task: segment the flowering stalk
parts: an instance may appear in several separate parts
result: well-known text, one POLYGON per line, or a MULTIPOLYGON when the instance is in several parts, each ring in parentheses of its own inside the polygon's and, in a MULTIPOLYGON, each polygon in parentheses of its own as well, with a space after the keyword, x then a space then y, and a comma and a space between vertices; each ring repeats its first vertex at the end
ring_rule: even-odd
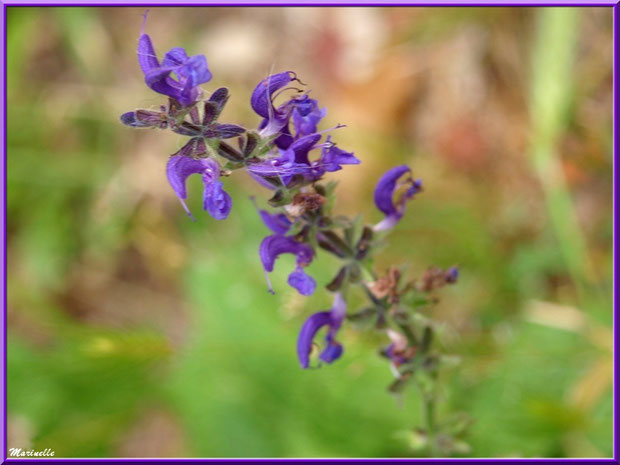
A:
POLYGON ((200 175, 204 184, 203 207, 215 220, 223 220, 229 215, 233 202, 220 179, 241 169, 271 193, 268 209, 256 208, 262 220, 271 233, 260 242, 259 254, 265 273, 269 292, 275 293, 269 278, 279 256, 290 253, 296 257, 295 265, 286 282, 304 297, 313 294, 317 287, 316 280, 305 271, 320 250, 341 259, 341 266, 325 288, 334 295, 331 308, 309 315, 298 335, 297 354, 302 369, 333 362, 343 357, 344 348, 339 340, 339 332, 345 321, 356 324, 366 323, 385 333, 390 342, 380 353, 388 361, 395 379, 387 390, 400 394, 407 386, 418 386, 423 403, 425 428, 413 431, 412 442, 436 455, 458 452, 460 430, 455 432, 449 423, 439 423, 436 417, 437 381, 442 358, 432 347, 436 325, 419 311, 435 303, 434 291, 458 280, 458 268, 430 268, 418 279, 406 280, 400 268, 392 267, 379 275, 373 270, 372 259, 378 245, 403 217, 409 201, 422 191, 422 181, 413 178, 409 166, 401 165, 388 170, 379 180, 374 191, 374 202, 384 218, 376 224, 362 224, 360 220, 332 215, 336 183, 324 181, 324 175, 361 162, 353 153, 340 148, 327 133, 345 126, 318 131, 318 126, 327 112, 300 87, 305 86, 293 71, 271 74, 257 85, 250 98, 251 108, 261 118, 255 130, 218 121, 229 96, 227 88, 216 89, 206 99, 200 86, 212 78, 204 55, 190 56, 181 48, 173 48, 159 61, 150 38, 144 31, 139 37, 138 60, 148 86, 153 90, 168 97, 168 102, 157 110, 140 109, 122 114, 121 121, 130 127, 167 129, 188 139, 182 148, 170 156, 166 169, 169 183, 189 216, 194 219, 187 204, 186 180, 193 174, 200 175), (355 291, 368 302, 356 311, 347 313, 348 302, 355 291), (318 334, 325 329, 322 344, 314 344, 318 334))

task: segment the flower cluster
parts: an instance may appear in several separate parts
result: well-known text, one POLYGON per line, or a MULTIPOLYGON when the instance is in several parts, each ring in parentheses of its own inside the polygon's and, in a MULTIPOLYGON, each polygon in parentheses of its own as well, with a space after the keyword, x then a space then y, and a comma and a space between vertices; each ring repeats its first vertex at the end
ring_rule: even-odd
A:
POLYGON ((230 213, 233 203, 221 179, 240 169, 270 192, 269 209, 257 207, 258 214, 270 232, 260 243, 258 254, 263 266, 269 292, 274 293, 269 277, 280 255, 290 254, 297 258, 286 282, 301 295, 309 296, 317 290, 317 282, 306 270, 321 250, 342 260, 342 266, 325 288, 334 294, 332 308, 309 315, 298 335, 297 354, 302 368, 311 367, 318 333, 324 331, 322 347, 317 353, 318 363, 332 363, 343 355, 343 346, 338 340, 338 333, 345 321, 373 320, 375 327, 385 332, 392 343, 381 352, 389 360, 399 384, 404 384, 417 369, 432 366, 433 356, 429 348, 433 328, 431 322, 420 325, 411 317, 418 307, 427 305, 433 299, 427 298, 435 289, 456 281, 459 271, 454 267, 444 271, 438 268, 430 268, 420 279, 404 281, 398 268, 392 268, 380 277, 372 268, 371 259, 378 243, 403 218, 407 205, 422 189, 422 182, 412 176, 410 167, 403 165, 390 169, 378 180, 374 192, 374 203, 384 217, 375 224, 363 225, 358 221, 331 214, 335 184, 324 180, 325 175, 362 162, 351 152, 340 148, 332 138, 332 132, 345 126, 319 130, 319 126, 327 111, 304 90, 305 85, 292 70, 273 74, 260 81, 251 94, 250 105, 259 118, 255 127, 250 129, 230 123, 220 123, 219 119, 230 94, 225 87, 208 92, 200 87, 212 78, 204 55, 189 56, 183 48, 172 48, 160 62, 149 36, 142 31, 138 45, 138 61, 148 88, 167 97, 167 103, 158 109, 140 109, 123 114, 120 119, 126 125, 136 128, 156 128, 169 130, 186 138, 182 148, 170 156, 165 169, 169 183, 190 218, 194 219, 187 204, 186 179, 195 174, 200 175, 204 184, 203 209, 216 220, 224 220, 230 213), (347 314, 348 303, 355 291, 369 302, 363 310, 347 314))

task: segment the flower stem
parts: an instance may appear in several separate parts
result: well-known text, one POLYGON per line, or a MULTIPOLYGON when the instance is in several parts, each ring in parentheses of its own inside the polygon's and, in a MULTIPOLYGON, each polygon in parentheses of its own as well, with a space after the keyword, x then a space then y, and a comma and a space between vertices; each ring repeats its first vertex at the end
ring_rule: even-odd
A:
POLYGON ((422 423, 427 436, 427 448, 428 452, 431 457, 439 457, 441 454, 436 442, 436 401, 435 390, 436 382, 433 378, 433 386, 429 389, 418 381, 414 382, 419 390, 422 402, 422 423))
POLYGON ((423 411, 423 419, 428 437, 428 449, 431 456, 436 457, 440 456, 440 454, 436 442, 435 415, 435 396, 422 393, 423 411))

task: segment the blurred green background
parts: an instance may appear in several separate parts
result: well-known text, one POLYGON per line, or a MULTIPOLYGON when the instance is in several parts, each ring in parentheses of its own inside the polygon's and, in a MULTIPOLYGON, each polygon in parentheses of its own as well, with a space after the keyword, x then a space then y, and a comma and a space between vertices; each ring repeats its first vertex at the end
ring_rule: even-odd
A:
MULTIPOLYGON (((248 198, 252 193, 264 202, 268 195, 242 172, 225 181, 234 203, 229 220, 217 223, 200 210, 201 179, 190 179, 190 204, 199 221, 189 221, 165 178, 166 157, 180 147, 181 137, 168 132, 131 130, 119 124, 119 114, 133 109, 156 107, 165 100, 145 87, 135 54, 144 9, 128 8, 8 8, 8 447, 54 449, 56 456, 337 457, 415 456, 404 433, 419 424, 419 399, 413 391, 399 401, 385 391, 393 376, 376 351, 388 338, 346 327, 341 338, 347 350, 342 360, 318 370, 301 371, 295 356, 296 333, 309 313, 330 307, 325 291, 303 299, 284 283, 293 259, 283 256, 273 275, 277 296, 267 294, 257 248, 266 231, 248 198)), ((447 375, 439 413, 462 409, 475 419, 468 437, 472 457, 604 457, 612 454, 612 8, 567 9, 440 8, 154 8, 146 26, 160 55, 174 46, 184 46, 190 55, 205 53, 214 77, 205 90, 227 85, 233 94, 221 121, 253 127, 259 122, 248 105, 252 89, 269 71, 295 70, 329 112, 323 128, 346 122, 332 137, 364 162, 337 173, 340 212, 363 213, 370 223, 381 219, 372 202, 372 189, 379 175, 394 164, 409 163, 426 188, 412 203, 378 262, 378 269, 409 261, 414 275, 431 265, 461 267, 462 280, 445 292, 433 316, 444 322, 443 351, 460 356, 461 364, 447 375)), ((323 257, 309 269, 322 286, 336 270, 334 261, 323 257)))

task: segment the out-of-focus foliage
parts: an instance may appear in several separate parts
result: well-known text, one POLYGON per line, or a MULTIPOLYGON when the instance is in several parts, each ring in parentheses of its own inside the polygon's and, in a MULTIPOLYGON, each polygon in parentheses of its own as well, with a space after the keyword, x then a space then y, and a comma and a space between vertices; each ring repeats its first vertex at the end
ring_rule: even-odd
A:
MULTIPOLYGON (((414 274, 431 265, 461 265, 461 281, 446 292, 434 318, 445 321, 442 344, 463 363, 445 376, 442 410, 466 410, 474 419, 467 439, 471 456, 611 456, 612 445, 612 334, 611 330, 612 246, 612 9, 419 9, 415 8, 307 9, 176 8, 151 10, 147 26, 160 53, 176 45, 206 55, 215 79, 204 90, 224 85, 232 89, 225 120, 251 126, 256 120, 247 102, 254 85, 271 71, 294 69, 328 110, 328 123, 349 125, 332 136, 363 161, 338 173, 339 210, 381 217, 372 207, 372 187, 380 172, 397 163, 409 163, 426 185, 392 235, 377 267, 410 262, 414 274)), ((334 365, 308 371, 299 370, 294 351, 298 328, 309 313, 330 306, 322 292, 306 300, 281 284, 275 297, 267 293, 256 249, 266 231, 247 196, 267 196, 242 174, 226 181, 235 203, 228 221, 217 222, 202 214, 195 224, 188 220, 164 177, 166 155, 177 150, 181 141, 157 131, 132 131, 119 124, 118 115, 134 108, 160 105, 161 99, 145 87, 134 55, 143 11, 132 8, 8 8, 8 405, 9 447, 54 449, 57 456, 412 456, 410 428, 419 423, 419 398, 394 399, 385 390, 392 374, 372 348, 388 342, 386 337, 344 330, 345 356, 334 365)), ((321 286, 335 273, 334 262, 325 257, 310 267, 321 286)), ((192 210, 199 212, 200 180, 190 180, 192 210)), ((278 264, 272 280, 283 284, 287 266, 278 264)))

